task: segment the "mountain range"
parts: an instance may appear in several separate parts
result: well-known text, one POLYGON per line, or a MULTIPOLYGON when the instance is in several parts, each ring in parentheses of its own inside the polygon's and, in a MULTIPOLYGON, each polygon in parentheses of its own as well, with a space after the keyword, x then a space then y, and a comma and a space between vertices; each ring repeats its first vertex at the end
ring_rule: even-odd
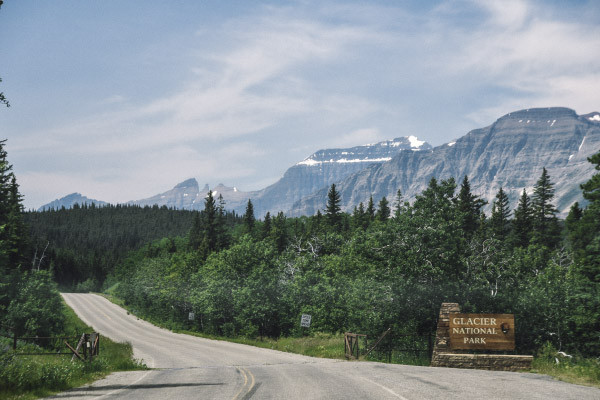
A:
MULTIPOLYGON (((282 210, 289 216, 312 215, 326 206, 328 188, 334 183, 340 192, 343 210, 350 211, 361 202, 367 202, 371 195, 376 202, 384 195, 392 204, 396 199, 396 193, 400 188, 404 200, 411 201, 426 188, 430 178, 445 179, 452 177, 459 183, 465 175, 469 178, 473 192, 491 203, 500 187, 508 194, 513 209, 523 188, 530 193, 545 166, 555 186, 555 204, 563 217, 573 202, 582 200, 579 185, 593 176, 594 168, 586 159, 600 150, 600 112, 578 115, 572 109, 555 107, 521 110, 505 115, 489 126, 471 131, 455 141, 434 147, 412 136, 352 148, 320 150, 288 169, 280 180, 262 190, 245 192, 220 184, 211 189, 206 184, 201 191, 195 179, 186 180, 167 192, 149 198, 130 202, 139 205, 151 205, 155 204, 184 209, 203 209, 205 193, 212 190, 215 197, 221 194, 225 200, 227 208, 243 214, 248 199, 252 200, 256 216, 260 218, 269 210, 272 214, 282 210)), ((41 208, 59 208, 69 196, 46 205, 41 208)))

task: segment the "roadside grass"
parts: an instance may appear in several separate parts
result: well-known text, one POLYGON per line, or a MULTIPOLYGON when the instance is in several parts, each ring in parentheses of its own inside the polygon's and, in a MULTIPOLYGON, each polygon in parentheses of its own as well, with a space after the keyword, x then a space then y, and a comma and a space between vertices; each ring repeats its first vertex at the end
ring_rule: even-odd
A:
POLYGON ((532 372, 549 375, 559 380, 574 384, 597 387, 600 388, 600 359, 595 359, 578 356, 567 356, 558 352, 551 344, 545 344, 534 358, 532 365, 532 372))
MULTIPOLYGON (((14 399, 25 400, 48 396, 55 393, 86 384, 101 378, 112 372, 119 371, 146 369, 146 366, 134 360, 131 345, 126 343, 117 343, 106 337, 101 337, 99 355, 91 362, 71 361, 71 355, 49 355, 39 356, 17 355, 12 352, 12 340, 3 338, 0 342, 0 398, 10 400, 14 399)), ((90 332, 94 330, 79 319, 69 306, 63 303, 66 323, 64 332, 65 336, 78 336, 85 332, 90 332)), ((41 351, 35 345, 18 342, 18 350, 32 352, 41 351)))

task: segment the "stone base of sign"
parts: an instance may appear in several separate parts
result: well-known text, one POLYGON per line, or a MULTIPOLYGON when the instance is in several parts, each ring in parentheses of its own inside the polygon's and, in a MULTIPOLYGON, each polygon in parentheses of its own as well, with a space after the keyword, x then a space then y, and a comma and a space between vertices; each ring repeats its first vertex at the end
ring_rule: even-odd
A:
POLYGON ((473 369, 479 369, 501 371, 521 371, 531 369, 531 364, 534 356, 516 355, 502 355, 480 354, 467 354, 445 353, 438 353, 435 366, 442 367, 473 369))
POLYGON ((442 303, 438 320, 437 330, 432 357, 431 366, 436 367, 445 367, 507 371, 519 371, 531 369, 532 356, 512 355, 478 354, 466 354, 450 348, 450 337, 449 326, 450 324, 449 313, 460 313, 460 307, 458 303, 442 303))
POLYGON ((450 345, 449 318, 450 313, 460 313, 460 308, 458 303, 442 303, 438 320, 437 330, 432 357, 431 366, 440 366, 439 354, 458 353, 455 351, 451 350, 450 345))

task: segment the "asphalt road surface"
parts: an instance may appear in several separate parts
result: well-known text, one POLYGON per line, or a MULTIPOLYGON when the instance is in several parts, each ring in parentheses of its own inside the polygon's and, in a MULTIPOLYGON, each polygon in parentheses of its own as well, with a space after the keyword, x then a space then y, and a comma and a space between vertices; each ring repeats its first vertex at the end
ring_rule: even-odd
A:
POLYGON ((100 296, 91 294, 62 294, 65 300, 83 320, 100 333, 117 341, 126 341, 132 343, 135 357, 144 360, 151 370, 115 373, 90 385, 70 390, 53 397, 64 399, 227 399, 235 400, 250 399, 413 399, 600 399, 600 389, 568 384, 538 374, 407 366, 377 363, 321 359, 243 345, 194 337, 175 333, 159 328, 139 319, 100 296))

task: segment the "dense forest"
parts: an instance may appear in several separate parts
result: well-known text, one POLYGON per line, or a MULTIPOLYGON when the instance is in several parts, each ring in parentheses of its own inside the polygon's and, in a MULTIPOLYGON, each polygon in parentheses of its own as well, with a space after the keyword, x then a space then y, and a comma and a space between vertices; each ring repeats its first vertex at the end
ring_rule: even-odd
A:
MULTIPOLYGON (((111 205, 100 207, 76 204, 72 209, 47 210, 40 212, 27 212, 24 216, 24 221, 30 228, 34 253, 31 257, 31 263, 38 269, 49 269, 53 271, 56 280, 61 286, 71 289, 77 288, 89 290, 99 290, 107 275, 125 256, 128 252, 139 248, 145 244, 164 237, 174 237, 186 235, 192 226, 195 212, 169 209, 165 207, 141 207, 133 205, 111 205)), ((226 213, 225 225, 232 227, 237 221, 234 213, 226 213)))

